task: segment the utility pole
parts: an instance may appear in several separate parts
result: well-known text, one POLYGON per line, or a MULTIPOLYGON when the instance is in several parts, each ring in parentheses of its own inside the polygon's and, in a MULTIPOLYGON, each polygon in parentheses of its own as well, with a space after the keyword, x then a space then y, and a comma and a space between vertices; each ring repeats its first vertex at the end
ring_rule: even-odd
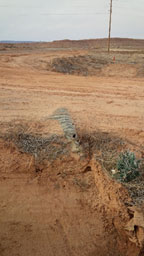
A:
POLYGON ((108 42, 108 54, 110 52, 110 48, 111 34, 111 30, 112 16, 112 0, 110 0, 110 11, 109 24, 109 29, 108 42))

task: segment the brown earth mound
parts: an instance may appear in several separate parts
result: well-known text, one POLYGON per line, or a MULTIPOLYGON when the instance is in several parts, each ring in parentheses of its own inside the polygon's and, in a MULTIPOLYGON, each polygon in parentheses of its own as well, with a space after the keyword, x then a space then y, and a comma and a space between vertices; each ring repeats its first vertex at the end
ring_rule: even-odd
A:
POLYGON ((86 56, 77 56, 65 58, 55 58, 52 62, 50 66, 50 69, 53 71, 62 73, 86 75, 101 75, 100 70, 101 72, 102 67, 107 65, 108 64, 108 60, 101 58, 98 59, 97 57, 88 55, 86 56))
POLYGON ((93 53, 92 55, 81 55, 69 57, 55 58, 49 63, 47 63, 46 68, 48 70, 61 73, 68 74, 82 75, 86 76, 91 75, 113 77, 122 77, 126 78, 126 77, 130 78, 137 77, 143 77, 144 75, 143 54, 141 55, 135 60, 135 56, 132 54, 133 55, 128 54, 122 57, 121 55, 113 53, 113 54, 109 55, 106 53, 101 54, 97 54, 93 53))

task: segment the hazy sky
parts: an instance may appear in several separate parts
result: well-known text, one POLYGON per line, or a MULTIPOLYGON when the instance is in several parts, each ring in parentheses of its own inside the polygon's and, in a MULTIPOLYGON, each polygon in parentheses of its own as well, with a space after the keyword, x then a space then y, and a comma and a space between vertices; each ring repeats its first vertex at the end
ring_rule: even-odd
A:
MULTIPOLYGON (((49 41, 63 39, 75 39, 94 38, 107 37, 108 33, 109 8, 110 0, 0 0, 0 40, 28 40, 49 41)), ((144 0, 113 0, 112 32, 112 37, 121 37, 144 38, 144 0)))

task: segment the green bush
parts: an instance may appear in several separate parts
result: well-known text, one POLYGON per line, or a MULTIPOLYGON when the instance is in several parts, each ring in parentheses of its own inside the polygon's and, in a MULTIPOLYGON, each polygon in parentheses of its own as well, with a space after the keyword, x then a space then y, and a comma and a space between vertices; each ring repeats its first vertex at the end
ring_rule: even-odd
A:
POLYGON ((129 151, 126 151, 122 153, 121 152, 117 161, 117 169, 119 172, 119 177, 120 181, 124 182, 128 182, 133 180, 138 176, 140 175, 139 169, 140 165, 140 160, 136 159, 136 157, 134 153, 129 151))

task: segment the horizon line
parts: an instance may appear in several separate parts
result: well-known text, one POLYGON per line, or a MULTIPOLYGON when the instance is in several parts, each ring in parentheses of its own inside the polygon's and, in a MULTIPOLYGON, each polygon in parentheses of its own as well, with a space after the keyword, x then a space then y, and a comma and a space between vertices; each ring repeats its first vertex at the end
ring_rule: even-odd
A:
MULTIPOLYGON (((77 39, 60 39, 51 41, 43 40, 10 40, 12 39, 8 40, 0 40, 0 43, 50 43, 64 41, 82 41, 97 40, 106 40, 109 38, 105 37, 101 37, 103 38, 93 38, 77 39)), ((144 40, 144 38, 140 38, 124 37, 111 37, 111 39, 121 39, 136 40, 144 40)))

